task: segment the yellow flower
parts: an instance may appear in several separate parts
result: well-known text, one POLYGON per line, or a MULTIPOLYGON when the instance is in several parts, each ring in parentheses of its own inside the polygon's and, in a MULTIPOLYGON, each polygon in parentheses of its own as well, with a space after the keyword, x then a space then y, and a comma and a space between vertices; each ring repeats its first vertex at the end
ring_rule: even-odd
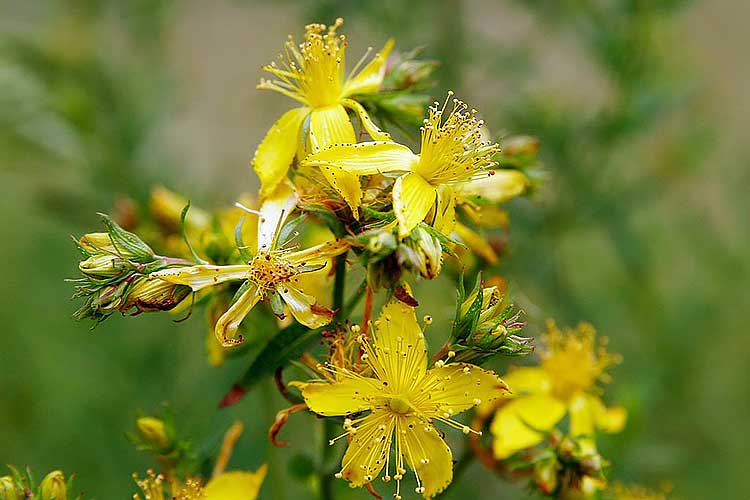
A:
MULTIPOLYGON (((259 491, 267 472, 267 466, 263 465, 255 472, 235 471, 223 472, 215 476, 203 487, 200 479, 188 478, 182 485, 176 482, 166 483, 164 476, 149 470, 145 479, 140 479, 134 474, 135 480, 142 491, 146 500, 255 500, 258 496, 259 491)), ((141 500, 141 495, 135 494, 133 500, 141 500)))
POLYGON ((268 298, 285 302, 295 319, 309 328, 315 328, 325 325, 332 319, 333 311, 319 304, 314 296, 305 293, 300 289, 298 276, 303 273, 316 271, 324 267, 329 258, 347 251, 350 245, 342 240, 332 240, 306 249, 278 248, 279 233, 286 219, 296 205, 298 195, 289 184, 281 184, 263 203, 259 212, 257 254, 246 264, 221 266, 213 265, 201 265, 171 268, 150 274, 151 276, 176 284, 187 285, 196 291, 230 281, 240 281, 244 282, 231 306, 216 322, 214 333, 224 347, 239 344, 243 339, 237 337, 237 332, 244 318, 261 299, 268 298))
POLYGON ((619 432, 624 426, 627 412, 621 407, 606 408, 597 394, 596 382, 609 380, 604 371, 610 365, 618 361, 619 357, 607 353, 602 343, 596 344, 595 331, 591 325, 582 322, 575 330, 560 331, 553 322, 548 322, 548 332, 543 338, 544 348, 540 351, 541 366, 519 368, 508 373, 505 378, 513 388, 514 393, 509 401, 498 409, 491 426, 494 437, 493 447, 496 458, 503 459, 522 449, 535 445, 544 439, 543 432, 549 431, 567 414, 570 420, 569 432, 574 437, 590 436, 597 429, 606 432, 619 432))
POLYGON ((476 110, 469 110, 466 104, 453 98, 453 109, 446 115, 446 107, 453 93, 449 91, 448 98, 442 106, 436 102, 427 110, 429 115, 421 129, 421 145, 420 154, 415 154, 407 147, 396 143, 379 141, 356 144, 334 146, 308 156, 301 164, 320 167, 324 173, 329 170, 341 170, 356 175, 366 175, 391 172, 407 172, 395 181, 392 193, 394 212, 398 221, 400 237, 404 237, 432 211, 431 223, 441 232, 450 233, 455 223, 456 187, 476 179, 495 174, 490 168, 496 164, 491 157, 500 150, 497 144, 484 141, 482 135, 482 120, 476 120, 476 110))
MULTIPOLYGON (((347 113, 347 108, 357 113, 363 127, 374 140, 389 140, 390 136, 377 128, 361 105, 351 96, 378 92, 383 80, 386 60, 393 46, 393 40, 389 40, 381 51, 362 68, 369 51, 348 75, 345 74, 345 37, 336 33, 344 21, 340 18, 332 25, 313 24, 306 26, 305 42, 297 45, 291 37, 285 44, 285 54, 279 58, 279 64, 273 63, 262 68, 274 76, 272 80, 262 79, 257 88, 277 91, 299 102, 302 106, 286 112, 272 127, 256 150, 253 166, 261 181, 261 199, 274 191, 284 178, 296 154, 300 160, 309 152, 332 145, 357 142, 354 130, 347 113), (301 126, 308 120, 309 126, 301 126)), ((358 179, 355 175, 335 169, 327 169, 322 172, 326 178, 355 212, 362 194, 358 179)))
POLYGON ((359 340, 368 369, 365 374, 358 374, 334 364, 327 365, 333 376, 330 380, 300 384, 303 396, 311 411, 324 416, 346 416, 344 423, 345 433, 335 439, 350 436, 350 443, 342 461, 342 469, 335 475, 349 481, 352 486, 361 486, 371 481, 385 469, 383 479, 386 483, 392 479, 397 481, 395 498, 400 499, 400 482, 406 473, 405 465, 414 472, 418 493, 429 499, 441 491, 452 481, 452 452, 433 425, 436 420, 466 433, 477 432, 451 418, 485 401, 491 401, 501 397, 507 389, 505 383, 493 373, 469 364, 460 363, 446 364, 440 362, 430 370, 424 338, 412 308, 395 300, 385 306, 375 326, 372 343, 360 335, 359 340), (395 447, 395 455, 392 462, 391 449, 395 447), (365 416, 354 415, 367 411, 365 416))

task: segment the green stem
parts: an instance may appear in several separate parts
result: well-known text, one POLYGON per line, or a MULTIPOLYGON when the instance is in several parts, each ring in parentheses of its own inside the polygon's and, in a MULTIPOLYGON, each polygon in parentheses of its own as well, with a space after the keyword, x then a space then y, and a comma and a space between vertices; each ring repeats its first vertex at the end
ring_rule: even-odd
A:
MULTIPOLYGON (((321 459, 319 472, 320 484, 320 496, 321 500, 331 500, 334 498, 333 491, 333 473, 326 469, 330 461, 334 450, 328 443, 329 439, 335 434, 335 423, 330 419, 323 419, 323 437, 321 444, 321 459)), ((336 312, 334 320, 337 322, 342 321, 349 312, 345 310, 344 305, 345 286, 346 276, 346 255, 344 254, 337 257, 335 263, 335 273, 333 295, 333 307, 336 312)))

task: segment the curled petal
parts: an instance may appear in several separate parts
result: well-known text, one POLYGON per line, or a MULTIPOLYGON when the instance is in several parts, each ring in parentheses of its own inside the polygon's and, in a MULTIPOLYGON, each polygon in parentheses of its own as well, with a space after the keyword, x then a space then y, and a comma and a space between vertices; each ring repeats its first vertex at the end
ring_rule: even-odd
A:
POLYGON ((378 91, 382 83, 385 73, 387 59, 395 43, 393 39, 389 39, 386 43, 381 51, 355 76, 347 81, 344 87, 344 95, 348 96, 356 94, 360 94, 373 93, 378 91))
POLYGON ((350 248, 351 243, 342 239, 325 242, 297 252, 290 253, 287 260, 294 263, 310 265, 325 263, 331 258, 346 252, 350 248))
POLYGON ((160 279, 174 284, 190 286, 194 292, 210 286, 214 286, 229 281, 244 280, 248 278, 250 266, 244 265, 217 266, 215 265, 197 265, 193 266, 163 269, 157 272, 151 273, 151 277, 160 279))
POLYGON ((297 150, 297 146, 300 139, 300 126, 310 112, 310 108, 300 107, 286 112, 272 127, 256 150, 252 165, 261 182, 261 197, 265 197, 267 193, 272 192, 281 181, 286 178, 287 172, 297 150))
POLYGON ((282 284, 277 287, 277 291, 286 303, 295 319, 300 323, 310 328, 316 328, 329 324, 334 315, 334 311, 324 306, 317 304, 317 299, 287 284, 282 284))
POLYGON ((451 233, 456 225, 455 204, 456 200, 453 188, 449 185, 439 185, 436 190, 437 193, 436 204, 434 208, 433 227, 443 234, 448 235, 451 233))
POLYGON ((549 396, 539 395, 516 398, 500 408, 497 412, 490 428, 494 437, 493 448, 496 459, 504 459, 518 451, 535 445, 544 439, 543 433, 552 429, 562 418, 565 414, 566 409, 564 404, 558 400, 549 396))
POLYGON ((500 258, 490 244, 482 236, 465 225, 457 222, 454 228, 454 232, 458 239, 475 253, 485 260, 486 260, 489 265, 493 266, 497 264, 500 258))
POLYGON ((477 196, 492 203, 503 203, 524 193, 529 185, 529 180, 523 173, 517 170, 505 169, 495 170, 493 175, 484 176, 462 184, 458 188, 463 195, 473 196, 477 196))
POLYGON ((345 99, 341 101, 344 106, 356 112, 360 120, 362 126, 374 141, 391 141, 391 135, 379 129, 372 120, 363 106, 359 103, 351 99, 345 99))
POLYGON ((397 179, 394 185, 392 194, 394 211, 399 224, 399 234, 402 238, 407 236, 425 217, 435 204, 436 196, 436 189, 417 173, 410 173, 397 179))
POLYGON ((261 298, 258 289, 255 285, 250 284, 247 288, 234 302, 230 307, 219 319, 216 323, 214 332, 220 343, 225 347, 230 347, 236 345, 243 340, 237 337, 237 333, 240 325, 244 319, 261 298))
POLYGON ((283 181, 276 185, 274 190, 266 193, 266 197, 260 207, 259 213, 258 230, 258 251, 264 251, 273 250, 276 245, 276 238, 280 229, 294 208, 298 200, 298 196, 294 188, 289 181, 283 181))

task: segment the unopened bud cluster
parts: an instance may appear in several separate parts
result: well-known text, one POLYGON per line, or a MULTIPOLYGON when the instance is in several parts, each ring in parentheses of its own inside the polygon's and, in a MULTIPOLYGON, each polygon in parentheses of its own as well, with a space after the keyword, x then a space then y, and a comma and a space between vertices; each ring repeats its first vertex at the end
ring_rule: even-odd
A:
POLYGON ((158 256, 148 245, 135 235, 124 230, 106 215, 101 215, 108 232, 92 233, 85 235, 78 240, 78 248, 83 257, 78 268, 84 277, 72 281, 77 285, 76 297, 85 298, 85 303, 74 315, 77 319, 90 318, 101 321, 117 310, 123 314, 172 309, 190 294, 190 288, 186 286, 176 285, 148 276, 153 272, 177 265, 187 265, 191 262, 158 256))
POLYGON ((521 314, 509 302, 501 284, 483 288, 480 275, 470 293, 466 295, 464 289, 459 289, 459 297, 456 315, 447 351, 455 354, 455 361, 468 362, 480 364, 496 354, 515 355, 526 355, 533 352, 532 339, 516 334, 526 325, 520 318, 521 314))

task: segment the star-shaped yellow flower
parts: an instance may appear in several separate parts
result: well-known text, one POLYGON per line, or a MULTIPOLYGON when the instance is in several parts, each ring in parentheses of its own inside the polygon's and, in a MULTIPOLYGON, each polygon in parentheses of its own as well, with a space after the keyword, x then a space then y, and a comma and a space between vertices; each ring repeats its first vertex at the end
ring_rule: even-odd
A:
MULTIPOLYGON (((379 130, 371 120, 362 105, 352 98, 353 96, 378 92, 383 80, 386 60, 393 46, 393 40, 389 40, 381 51, 362 68, 370 50, 347 76, 345 72, 345 37, 336 33, 343 22, 339 17, 333 25, 311 24, 306 27, 305 41, 298 46, 290 36, 285 46, 285 54, 279 58, 279 64, 273 63, 262 68, 273 75, 273 80, 262 79, 257 88, 273 90, 300 102, 302 106, 288 111, 275 123, 257 149, 253 161, 253 166, 261 181, 261 199, 274 190, 285 177, 296 153, 299 159, 313 151, 333 145, 356 142, 355 132, 346 110, 350 109, 359 116, 362 126, 374 140, 389 140, 391 136, 379 130)), ((358 178, 354 174, 332 169, 322 171, 324 176, 354 210, 362 196, 358 178)))
POLYGON ((494 437, 494 453, 496 458, 503 459, 522 449, 536 445, 544 439, 543 432, 551 430, 567 413, 570 420, 569 433, 575 437, 592 435, 596 429, 611 433, 620 431, 624 426, 627 412, 621 407, 606 408, 596 392, 596 381, 607 380, 604 370, 618 360, 617 356, 608 354, 601 344, 597 350, 594 328, 590 325, 582 322, 575 330, 560 331, 552 321, 548 325, 548 332, 543 338, 544 348, 540 350, 541 366, 520 368, 511 371, 505 377, 514 390, 509 402, 499 408, 491 425, 491 431, 494 437))
POLYGON ((194 292, 229 281, 245 281, 229 309, 216 321, 215 334, 223 346, 232 346, 242 341, 237 338, 237 332, 243 320, 256 304, 264 298, 273 297, 285 302, 295 319, 309 328, 317 328, 330 322, 334 311, 318 304, 315 297, 304 292, 299 285, 299 275, 321 270, 330 258, 347 251, 349 243, 343 240, 332 240, 303 250, 278 247, 279 231, 297 203, 297 194, 291 186, 285 183, 278 186, 274 193, 264 201, 259 212, 257 253, 247 264, 222 266, 214 265, 200 265, 171 268, 151 274, 152 278, 190 286, 194 292))
POLYGON ((342 460, 342 469, 335 475, 349 481, 352 486, 361 486, 371 481, 384 470, 383 479, 386 483, 393 478, 397 483, 395 498, 401 499, 401 480, 406 474, 406 465, 414 472, 417 485, 416 491, 429 499, 443 490, 452 480, 452 452, 433 424, 438 421, 467 433, 477 432, 451 418, 485 401, 492 401, 503 396, 507 390, 506 384, 494 373, 469 364, 461 363, 446 364, 439 362, 430 370, 424 336, 412 308, 394 299, 384 307, 374 326, 372 342, 361 336, 358 340, 363 351, 362 359, 367 363, 368 370, 362 374, 334 365, 327 365, 333 376, 331 380, 301 384, 303 396, 311 411, 324 416, 345 416, 343 437, 350 437, 349 446, 342 460))
POLYGON ((407 147, 393 142, 374 141, 357 144, 333 146, 308 156, 301 165, 318 166, 324 173, 329 170, 348 172, 353 175, 366 175, 391 172, 407 172, 395 181, 392 193, 394 212, 398 221, 400 234, 403 238, 432 211, 431 224, 441 231, 449 234, 455 223, 456 187, 476 179, 495 174, 491 169, 496 163, 491 158, 500 149, 497 144, 484 140, 482 131, 483 121, 476 118, 476 110, 469 110, 466 104, 453 98, 453 108, 446 115, 446 106, 454 93, 450 92, 443 106, 436 102, 428 110, 428 117, 421 128, 421 147, 419 155, 414 153, 407 147))
MULTIPOLYGON (((258 496, 259 491, 267 472, 267 466, 263 465, 256 472, 238 471, 221 472, 210 479, 204 487, 201 480, 188 478, 183 484, 173 481, 165 482, 165 477, 150 470, 147 477, 143 479, 134 478, 144 494, 146 500, 255 500, 258 496)), ((136 494, 133 498, 137 500, 141 500, 140 495, 136 494)))

